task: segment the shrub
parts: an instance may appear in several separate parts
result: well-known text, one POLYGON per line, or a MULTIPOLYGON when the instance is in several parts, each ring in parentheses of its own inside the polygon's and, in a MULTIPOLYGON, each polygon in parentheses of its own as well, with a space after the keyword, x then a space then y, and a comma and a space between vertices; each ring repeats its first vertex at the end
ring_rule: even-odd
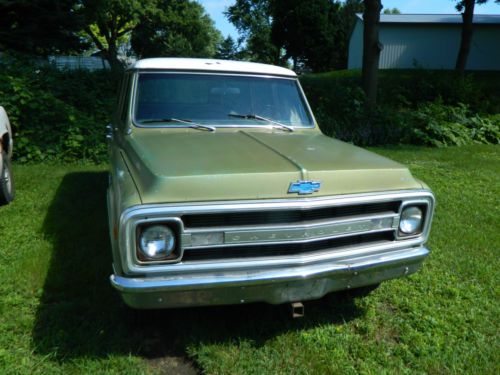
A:
POLYGON ((439 71, 416 70, 381 71, 379 85, 379 108, 369 116, 365 114, 363 106, 364 96, 360 86, 359 72, 353 71, 307 75, 300 78, 321 129, 325 134, 360 145, 376 145, 406 143, 412 143, 436 146, 459 145, 474 143, 499 143, 500 98, 499 93, 500 74, 489 72, 469 74, 463 79, 456 76, 455 72, 439 71))
POLYGON ((59 71, 49 65, 41 65, 25 59, 12 58, 0 64, 0 102, 6 109, 12 124, 15 138, 15 158, 21 162, 56 160, 69 161, 85 160, 95 162, 102 162, 106 157, 105 126, 108 123, 113 104, 116 79, 107 72, 69 71, 59 71))
POLYGON ((416 143, 437 146, 458 146, 476 143, 485 143, 500 144, 500 115, 481 116, 476 113, 472 113, 467 105, 461 104, 453 106, 443 104, 442 100, 438 100, 420 105, 416 111, 408 111, 408 119, 412 133, 412 138, 408 139, 412 143, 416 143))

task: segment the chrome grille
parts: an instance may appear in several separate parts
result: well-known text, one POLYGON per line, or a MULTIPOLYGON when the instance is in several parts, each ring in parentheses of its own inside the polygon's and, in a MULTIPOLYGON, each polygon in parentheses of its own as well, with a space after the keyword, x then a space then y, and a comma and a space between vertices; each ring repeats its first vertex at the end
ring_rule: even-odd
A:
POLYGON ((200 261, 240 259, 245 258, 255 258, 304 255, 322 251, 339 250, 344 247, 364 245, 390 241, 394 240, 394 232, 383 232, 381 233, 365 234, 331 239, 308 243, 297 243, 274 245, 254 245, 242 247, 209 248, 201 249, 186 249, 183 258, 183 262, 195 262, 200 261))
POLYGON ((334 250, 348 246, 355 246, 383 241, 394 241, 395 231, 399 223, 399 210, 403 201, 396 200, 352 205, 336 205, 285 210, 237 211, 210 213, 192 213, 181 216, 184 226, 182 237, 184 251, 182 261, 190 262, 227 259, 256 258, 291 256, 334 250), (214 242, 204 242, 199 239, 204 236, 214 242))
POLYGON ((356 205, 352 205, 328 207, 298 210, 286 210, 237 212, 212 214, 208 213, 200 214, 188 214, 181 216, 186 229, 195 228, 217 227, 272 224, 301 223, 311 221, 332 219, 357 215, 364 215, 383 212, 392 212, 397 213, 402 201, 394 201, 392 202, 385 202, 356 205))
POLYGON ((130 273, 161 273, 168 269, 173 272, 225 269, 256 268, 284 264, 300 264, 318 259, 334 259, 352 252, 361 253, 419 245, 425 242, 428 236, 434 205, 433 194, 426 190, 401 191, 304 198, 190 203, 147 205, 128 209, 121 215, 121 241, 128 248, 122 266, 130 273), (178 222, 180 259, 175 265, 163 262, 140 264, 136 257, 137 227, 158 223, 168 224, 178 222), (401 237, 398 233, 401 208, 407 204, 418 205, 424 208, 425 218, 421 233, 408 237, 401 237))

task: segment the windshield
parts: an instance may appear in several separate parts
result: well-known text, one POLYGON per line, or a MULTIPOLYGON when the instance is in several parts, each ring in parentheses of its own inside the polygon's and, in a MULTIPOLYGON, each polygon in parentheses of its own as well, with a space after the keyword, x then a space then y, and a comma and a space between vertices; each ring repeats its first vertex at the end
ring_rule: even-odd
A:
POLYGON ((156 126, 184 126, 178 121, 170 121, 176 119, 216 126, 266 126, 280 124, 297 127, 309 127, 314 124, 298 85, 295 79, 288 79, 250 76, 178 73, 140 73, 138 80, 134 118, 137 125, 156 126))

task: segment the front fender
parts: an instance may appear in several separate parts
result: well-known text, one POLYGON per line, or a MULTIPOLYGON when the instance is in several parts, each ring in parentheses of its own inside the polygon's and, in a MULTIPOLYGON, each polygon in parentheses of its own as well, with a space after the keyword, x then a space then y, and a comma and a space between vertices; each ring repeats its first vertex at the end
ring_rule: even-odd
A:
POLYGON ((121 254, 118 241, 122 228, 120 228, 120 218, 124 210, 131 206, 139 205, 142 203, 139 194, 120 151, 116 149, 112 156, 111 160, 109 187, 107 193, 107 202, 109 226, 109 231, 115 271, 119 274, 121 273, 121 254))

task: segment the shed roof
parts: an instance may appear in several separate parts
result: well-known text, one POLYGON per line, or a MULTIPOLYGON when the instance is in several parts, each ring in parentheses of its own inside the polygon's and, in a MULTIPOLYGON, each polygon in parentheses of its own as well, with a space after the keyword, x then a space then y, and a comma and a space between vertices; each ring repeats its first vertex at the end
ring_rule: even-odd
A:
MULTIPOLYGON (((459 24, 463 23, 461 14, 380 14, 380 23, 396 23, 401 24, 405 23, 410 24, 459 24)), ((473 23, 476 24, 496 24, 500 25, 500 14, 498 15, 474 14, 473 23)), ((362 22, 363 18, 363 13, 357 13, 356 15, 362 22)))
POLYGON ((272 65, 257 63, 238 61, 192 58, 149 58, 137 61, 128 67, 128 69, 155 70, 197 71, 226 72, 257 74, 286 76, 295 77, 296 75, 293 71, 282 67, 272 65))

